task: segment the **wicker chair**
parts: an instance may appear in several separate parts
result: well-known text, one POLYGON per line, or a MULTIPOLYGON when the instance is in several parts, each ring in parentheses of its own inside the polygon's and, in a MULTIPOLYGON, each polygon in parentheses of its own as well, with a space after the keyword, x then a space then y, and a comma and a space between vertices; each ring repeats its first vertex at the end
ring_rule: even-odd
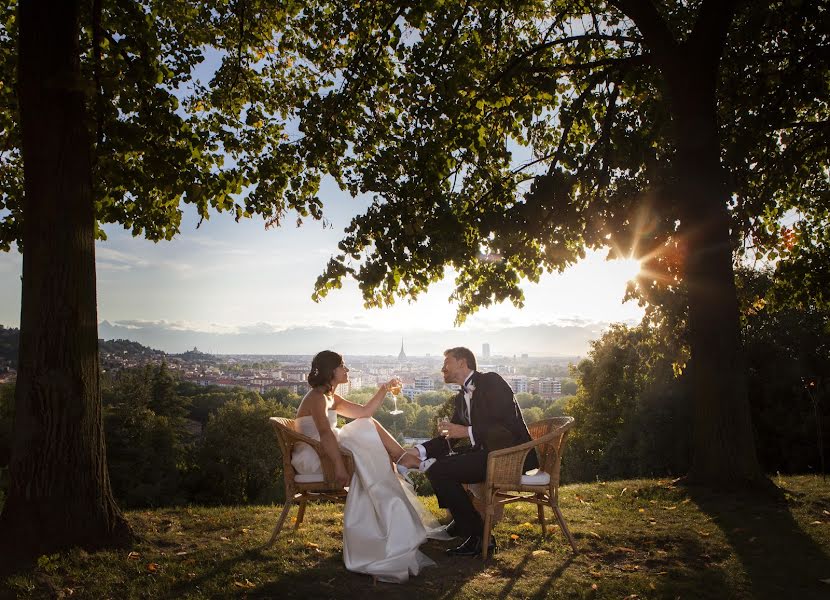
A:
MULTIPOLYGON (((485 483, 469 487, 474 504, 484 518, 484 540, 488 540, 493 526, 500 520, 504 505, 520 501, 529 502, 537 505, 539 522, 544 536, 546 532, 544 509, 546 505, 551 507, 565 536, 576 554, 577 548, 558 505, 558 494, 561 458, 565 445, 565 439, 574 422, 573 417, 555 417, 528 425, 532 440, 523 444, 489 452, 485 483), (525 475, 522 470, 527 453, 534 450, 538 453, 540 466, 535 475, 525 475)), ((487 544, 483 544, 482 558, 487 559, 487 544)))
MULTIPOLYGON (((274 427, 283 457, 283 465, 286 499, 285 504, 267 546, 272 546, 282 527, 293 504, 297 502, 299 506, 294 530, 298 529, 304 518, 306 505, 309 500, 323 499, 344 502, 349 491, 335 482, 334 464, 326 454, 320 442, 295 431, 295 423, 293 419, 271 417, 270 421, 274 427), (292 452, 295 444, 303 442, 314 448, 320 457, 323 471, 321 474, 297 474, 291 463, 292 452)), ((340 449, 347 470, 350 476, 354 473, 354 461, 350 450, 340 449)))

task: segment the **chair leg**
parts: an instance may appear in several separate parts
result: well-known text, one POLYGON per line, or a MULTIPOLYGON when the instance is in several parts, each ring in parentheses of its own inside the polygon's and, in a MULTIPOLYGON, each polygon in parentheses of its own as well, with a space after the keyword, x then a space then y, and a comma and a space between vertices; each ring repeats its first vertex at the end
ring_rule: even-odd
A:
POLYGON ((546 534, 546 525, 544 513, 544 494, 537 494, 537 504, 538 518, 541 526, 543 538, 546 534))
POLYGON ((266 547, 271 547, 274 543, 294 502, 293 494, 289 495, 287 494, 286 502, 271 536, 266 547))
POLYGON ((307 496, 304 494, 300 500, 299 507, 296 519, 295 528, 294 526, 295 531, 298 530, 303 520, 305 512, 307 501, 307 496))
POLYGON ((575 541, 566 524, 563 516, 558 506, 555 501, 551 500, 551 506, 555 513, 560 526, 570 544, 575 554, 578 554, 578 550, 575 541))
POLYGON ((484 534, 481 539, 481 560, 487 560, 487 552, 490 548, 490 531, 493 527, 493 514, 494 510, 493 503, 496 500, 495 495, 489 492, 484 492, 484 534))

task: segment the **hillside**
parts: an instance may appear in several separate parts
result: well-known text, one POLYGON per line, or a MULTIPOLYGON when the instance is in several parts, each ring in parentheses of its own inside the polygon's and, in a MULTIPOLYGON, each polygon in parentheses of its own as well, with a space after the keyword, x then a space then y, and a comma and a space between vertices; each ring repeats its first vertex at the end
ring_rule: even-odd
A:
MULTIPOLYGON (((124 339, 108 340, 99 339, 99 353, 102 363, 112 359, 127 360, 139 362, 159 361, 165 356, 164 352, 144 346, 136 342, 124 339)), ((18 355, 19 335, 19 329, 13 328, 6 328, 0 324, 0 367, 6 365, 16 369, 18 355)))
MULTIPOLYGON (((581 550, 575 557, 556 527, 543 539, 535 522, 535 511, 515 505, 507 508, 505 519, 495 531, 502 549, 493 560, 446 558, 442 552, 451 542, 427 542, 421 549, 438 563, 404 585, 373 584, 369 577, 346 572, 342 560, 342 507, 335 505, 310 505, 300 531, 285 530, 272 549, 263 549, 280 507, 188 508, 133 511, 127 515, 140 539, 133 548, 92 554, 77 550, 40 559, 38 568, 0 581, 0 593, 23 599, 49 597, 96 598, 400 598, 606 598, 635 600, 648 598, 825 599, 830 596, 830 485, 814 475, 776 478, 777 496, 722 495, 674 486, 665 481, 635 480, 562 487, 561 507, 581 550)), ((425 498, 428 507, 443 518, 433 498, 425 498)))

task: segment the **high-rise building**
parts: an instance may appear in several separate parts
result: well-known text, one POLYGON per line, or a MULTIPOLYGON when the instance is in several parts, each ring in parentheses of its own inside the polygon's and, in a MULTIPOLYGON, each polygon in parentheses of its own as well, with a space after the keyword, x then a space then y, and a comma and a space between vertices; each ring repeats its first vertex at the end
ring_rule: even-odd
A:
POLYGON ((482 346, 482 358, 485 359, 489 359, 491 355, 490 352, 490 344, 485 342, 482 346))

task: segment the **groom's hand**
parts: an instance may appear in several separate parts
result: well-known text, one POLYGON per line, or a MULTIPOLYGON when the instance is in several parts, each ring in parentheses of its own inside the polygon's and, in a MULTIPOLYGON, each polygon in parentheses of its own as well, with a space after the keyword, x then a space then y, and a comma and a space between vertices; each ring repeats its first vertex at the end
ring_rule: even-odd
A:
POLYGON ((448 433, 447 437, 453 439, 463 439, 469 437, 469 433, 468 426, 458 424, 454 423, 450 423, 448 427, 448 433))

